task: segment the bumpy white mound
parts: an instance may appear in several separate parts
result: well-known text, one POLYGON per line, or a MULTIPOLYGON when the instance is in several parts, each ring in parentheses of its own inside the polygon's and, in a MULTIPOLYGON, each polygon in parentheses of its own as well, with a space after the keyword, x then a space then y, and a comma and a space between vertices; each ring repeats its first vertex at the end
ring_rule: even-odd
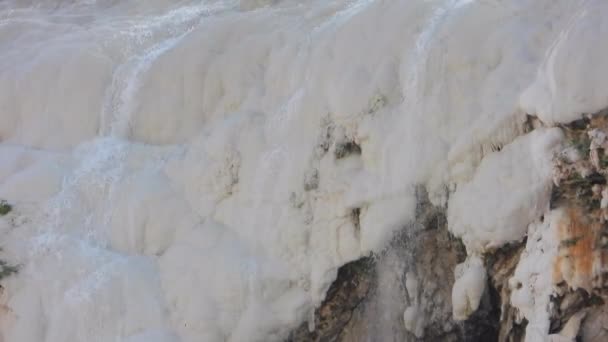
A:
POLYGON ((19 273, 4 280, 0 309, 0 334, 6 342, 134 341, 279 341, 321 302, 340 265, 383 247, 393 233, 411 220, 415 206, 414 186, 426 184, 435 203, 446 204, 448 187, 457 193, 449 200, 451 227, 474 252, 522 237, 534 216, 542 212, 547 189, 546 153, 560 138, 551 130, 520 138, 499 152, 490 152, 522 135, 527 110, 547 123, 566 121, 608 105, 607 88, 600 85, 608 73, 603 43, 608 8, 603 1, 541 0, 534 1, 462 0, 427 1, 319 0, 177 1, 9 0, 0 2, 0 196, 14 204, 14 211, 0 219, 1 258, 20 265, 19 273))

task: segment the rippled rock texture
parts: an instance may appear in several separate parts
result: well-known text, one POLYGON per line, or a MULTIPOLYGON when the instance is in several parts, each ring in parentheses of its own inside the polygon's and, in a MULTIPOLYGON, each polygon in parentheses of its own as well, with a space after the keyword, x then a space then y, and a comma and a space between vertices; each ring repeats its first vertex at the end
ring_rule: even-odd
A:
POLYGON ((0 218, 1 271, 0 338, 5 342, 150 342, 283 341, 287 339, 401 340, 522 339, 540 341, 599 335, 603 321, 605 187, 604 169, 604 125, 584 116, 608 107, 606 43, 608 4, 605 0, 309 0, 0 0, 0 198, 11 206, 0 218))

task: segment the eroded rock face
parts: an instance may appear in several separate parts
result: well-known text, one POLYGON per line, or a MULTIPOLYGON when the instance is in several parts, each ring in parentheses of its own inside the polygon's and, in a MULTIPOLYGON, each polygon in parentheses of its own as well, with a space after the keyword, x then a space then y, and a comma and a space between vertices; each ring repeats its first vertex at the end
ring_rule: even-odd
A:
MULTIPOLYGON (((383 253, 347 265, 340 269, 338 277, 322 306, 316 312, 314 329, 308 333, 308 327, 301 327, 290 341, 373 341, 378 329, 391 329, 394 340, 458 341, 604 341, 608 336, 608 321, 606 301, 608 297, 608 190, 606 177, 608 173, 607 137, 608 133, 608 113, 602 112, 559 127, 565 140, 555 152, 553 160, 553 185, 546 213, 527 227, 523 240, 513 241, 502 246, 486 248, 481 255, 474 245, 467 253, 461 242, 448 233, 445 208, 434 206, 428 201, 426 191, 419 187, 415 222, 403 230, 383 253), (403 310, 402 326, 396 314, 403 310)), ((530 130, 542 126, 540 122, 530 122, 530 130)))
POLYGON ((552 300, 553 308, 551 323, 551 331, 555 333, 569 329, 585 340, 594 341, 607 333, 608 327, 598 322, 606 319, 605 313, 608 296, 608 206, 606 202, 608 166, 606 151, 606 135, 608 131, 608 112, 604 110, 594 115, 587 116, 563 127, 568 137, 568 141, 561 153, 556 157, 554 179, 555 185, 552 196, 552 207, 562 212, 554 228, 559 244, 554 264, 553 281, 556 285, 556 293, 552 300), (571 321, 582 320, 573 328, 571 321))
POLYGON ((451 288, 455 281, 454 268, 465 259, 466 254, 462 243, 447 231, 445 210, 430 204, 425 189, 419 188, 417 192, 418 202, 416 213, 416 221, 399 233, 384 252, 343 266, 322 305, 315 311, 315 326, 303 325, 290 337, 289 341, 374 341, 380 336, 392 336, 389 341, 486 341, 495 339, 498 332, 498 318, 496 309, 493 303, 495 299, 484 293, 479 310, 466 322, 458 323, 452 317, 451 288), (381 333, 390 330, 390 335, 381 333))
POLYGON ((303 325, 297 330, 291 334, 287 341, 335 341, 343 339, 349 328, 354 323, 351 323, 361 304, 369 297, 370 291, 376 278, 375 265, 374 258, 368 257, 346 264, 340 268, 336 279, 328 291, 326 298, 321 307, 316 310, 314 316, 314 321, 303 325), (314 327, 312 331, 308 327, 314 327))

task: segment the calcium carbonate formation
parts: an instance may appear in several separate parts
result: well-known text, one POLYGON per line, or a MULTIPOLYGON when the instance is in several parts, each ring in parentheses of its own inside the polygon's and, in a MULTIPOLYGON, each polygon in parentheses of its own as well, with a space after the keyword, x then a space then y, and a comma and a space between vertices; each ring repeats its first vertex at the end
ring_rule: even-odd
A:
MULTIPOLYGON (((454 317, 464 319, 476 309, 485 286, 484 253, 528 235, 528 244, 515 273, 512 302, 528 320, 528 341, 548 339, 548 302, 552 289, 550 266, 555 248, 549 204, 553 156, 564 136, 555 126, 608 107, 607 73, 608 2, 600 0, 435 0, 240 0, 8 0, 0 2, 0 197, 13 205, 12 212, 0 218, 0 258, 19 267, 18 272, 2 280, 0 303, 0 342, 110 342, 280 341, 312 315, 343 264, 382 250, 395 233, 412 220, 416 206, 415 187, 425 185, 435 205, 447 206, 449 230, 464 242, 469 256, 457 269, 453 291, 454 317), (531 116, 543 126, 531 131, 524 129, 531 116)), ((405 324, 416 331, 415 313, 410 308, 405 324)))

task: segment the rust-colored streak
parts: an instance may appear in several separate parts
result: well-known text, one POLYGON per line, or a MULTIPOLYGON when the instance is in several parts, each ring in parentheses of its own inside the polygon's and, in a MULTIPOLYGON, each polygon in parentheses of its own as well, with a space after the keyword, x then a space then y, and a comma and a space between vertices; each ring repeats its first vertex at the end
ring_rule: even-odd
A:
MULTIPOLYGON (((560 240, 559 251, 555 266, 555 278, 565 280, 571 287, 580 288, 591 289, 592 285, 593 273, 593 266, 597 255, 594 251, 595 240, 599 229, 599 223, 597 223, 588 216, 584 215, 581 208, 575 207, 566 209, 566 214, 558 226, 558 236, 560 240)), ((600 254, 599 262, 603 261, 600 254)))

